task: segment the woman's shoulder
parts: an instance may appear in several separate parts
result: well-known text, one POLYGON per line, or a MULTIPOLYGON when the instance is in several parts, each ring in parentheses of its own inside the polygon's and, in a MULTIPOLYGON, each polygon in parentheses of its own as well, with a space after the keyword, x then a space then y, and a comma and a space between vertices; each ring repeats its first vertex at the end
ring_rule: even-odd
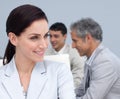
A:
POLYGON ((4 65, 0 67, 0 79, 2 77, 5 72, 7 65, 4 65))
POLYGON ((1 66, 0 67, 0 72, 6 70, 4 69, 8 66, 7 65, 3 65, 1 66))
POLYGON ((66 77, 67 76, 72 77, 72 74, 70 69, 67 65, 66 63, 53 61, 45 60, 44 61, 44 62, 47 72, 49 75, 50 76, 51 74, 52 77, 56 77, 55 75, 57 75, 57 77, 62 77, 63 77, 64 80, 66 77))

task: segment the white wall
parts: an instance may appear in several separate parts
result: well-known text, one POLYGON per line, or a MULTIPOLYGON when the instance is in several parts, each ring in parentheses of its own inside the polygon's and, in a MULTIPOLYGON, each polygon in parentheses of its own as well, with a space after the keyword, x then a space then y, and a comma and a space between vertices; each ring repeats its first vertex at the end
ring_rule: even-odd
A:
POLYGON ((0 68, 3 64, 2 59, 0 59, 0 68))
MULTIPOLYGON (((19 5, 27 3, 36 5, 43 9, 47 15, 49 20, 49 25, 50 25, 55 22, 58 21, 64 22, 68 28, 68 32, 69 31, 69 27, 71 23, 75 21, 84 17, 90 17, 96 20, 102 26, 104 37, 103 43, 106 45, 114 52, 120 57, 120 47, 118 43, 120 42, 120 38, 119 40, 120 34, 120 13, 119 8, 120 10, 120 0, 18 0, 4 0, 0 2, 0 41, 0 56, 3 56, 4 52, 7 42, 7 38, 5 28, 6 30, 5 26, 6 20, 8 15, 12 9, 19 5)), ((70 35, 68 33, 68 36, 67 43, 71 43, 70 35)))

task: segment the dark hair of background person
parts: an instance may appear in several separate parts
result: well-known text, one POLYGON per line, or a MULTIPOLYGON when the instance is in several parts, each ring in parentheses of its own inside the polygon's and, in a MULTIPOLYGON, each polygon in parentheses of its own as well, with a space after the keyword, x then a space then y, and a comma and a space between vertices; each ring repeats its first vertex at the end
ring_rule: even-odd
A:
POLYGON ((62 31, 60 32, 64 35, 67 34, 67 30, 66 26, 62 23, 61 22, 57 22, 53 24, 52 24, 49 29, 49 30, 58 31, 62 31))
MULTIPOLYGON (((11 32, 15 34, 16 36, 20 36, 23 31, 33 23, 31 22, 33 22, 40 19, 45 19, 48 23, 48 20, 46 14, 42 11, 43 10, 33 5, 27 4, 23 5, 22 5, 18 7, 17 7, 11 11, 11 12, 8 17, 6 24, 6 31, 8 36, 9 32, 11 32)), ((3 59, 3 65, 4 65, 10 62, 15 53, 15 46, 11 44, 11 43, 9 40, 5 51, 5 53, 3 59)))

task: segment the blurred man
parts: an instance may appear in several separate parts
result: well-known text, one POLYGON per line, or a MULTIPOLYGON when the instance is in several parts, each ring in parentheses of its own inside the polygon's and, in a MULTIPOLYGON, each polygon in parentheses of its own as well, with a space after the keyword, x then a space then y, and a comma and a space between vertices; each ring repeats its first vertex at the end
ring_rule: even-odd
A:
POLYGON ((85 65, 85 70, 84 79, 82 82, 80 87, 76 90, 77 98, 78 99, 120 99, 120 59, 115 55, 107 48, 101 43, 102 41, 102 30, 99 24, 92 19, 90 18, 84 18, 86 19, 81 19, 81 20, 76 22, 71 25, 71 31, 72 41, 73 39, 72 47, 77 49, 81 56, 85 55, 87 58, 85 65))
POLYGON ((83 76, 84 59, 84 58, 79 56, 79 54, 76 49, 72 48, 73 47, 67 44, 65 44, 65 42, 67 35, 67 30, 66 26, 62 23, 56 22, 58 23, 54 23, 53 26, 52 24, 49 30, 50 36, 50 40, 52 47, 52 48, 47 50, 46 53, 46 55, 52 55, 65 54, 69 54, 70 63, 71 69, 73 76, 75 87, 76 88, 78 87, 81 82, 81 80, 83 76))

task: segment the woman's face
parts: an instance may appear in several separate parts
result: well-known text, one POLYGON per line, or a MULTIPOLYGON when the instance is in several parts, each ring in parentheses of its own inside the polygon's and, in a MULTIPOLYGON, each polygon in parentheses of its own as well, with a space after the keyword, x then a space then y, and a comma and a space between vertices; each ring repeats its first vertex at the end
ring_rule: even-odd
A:
POLYGON ((19 59, 23 58, 25 60, 29 60, 35 62, 42 61, 44 56, 45 51, 48 46, 48 25, 47 21, 43 19, 44 20, 39 20, 35 21, 27 28, 26 28, 24 32, 22 32, 20 36, 15 36, 15 38, 14 42, 13 42, 16 47, 16 51, 15 56, 19 57, 19 59))

